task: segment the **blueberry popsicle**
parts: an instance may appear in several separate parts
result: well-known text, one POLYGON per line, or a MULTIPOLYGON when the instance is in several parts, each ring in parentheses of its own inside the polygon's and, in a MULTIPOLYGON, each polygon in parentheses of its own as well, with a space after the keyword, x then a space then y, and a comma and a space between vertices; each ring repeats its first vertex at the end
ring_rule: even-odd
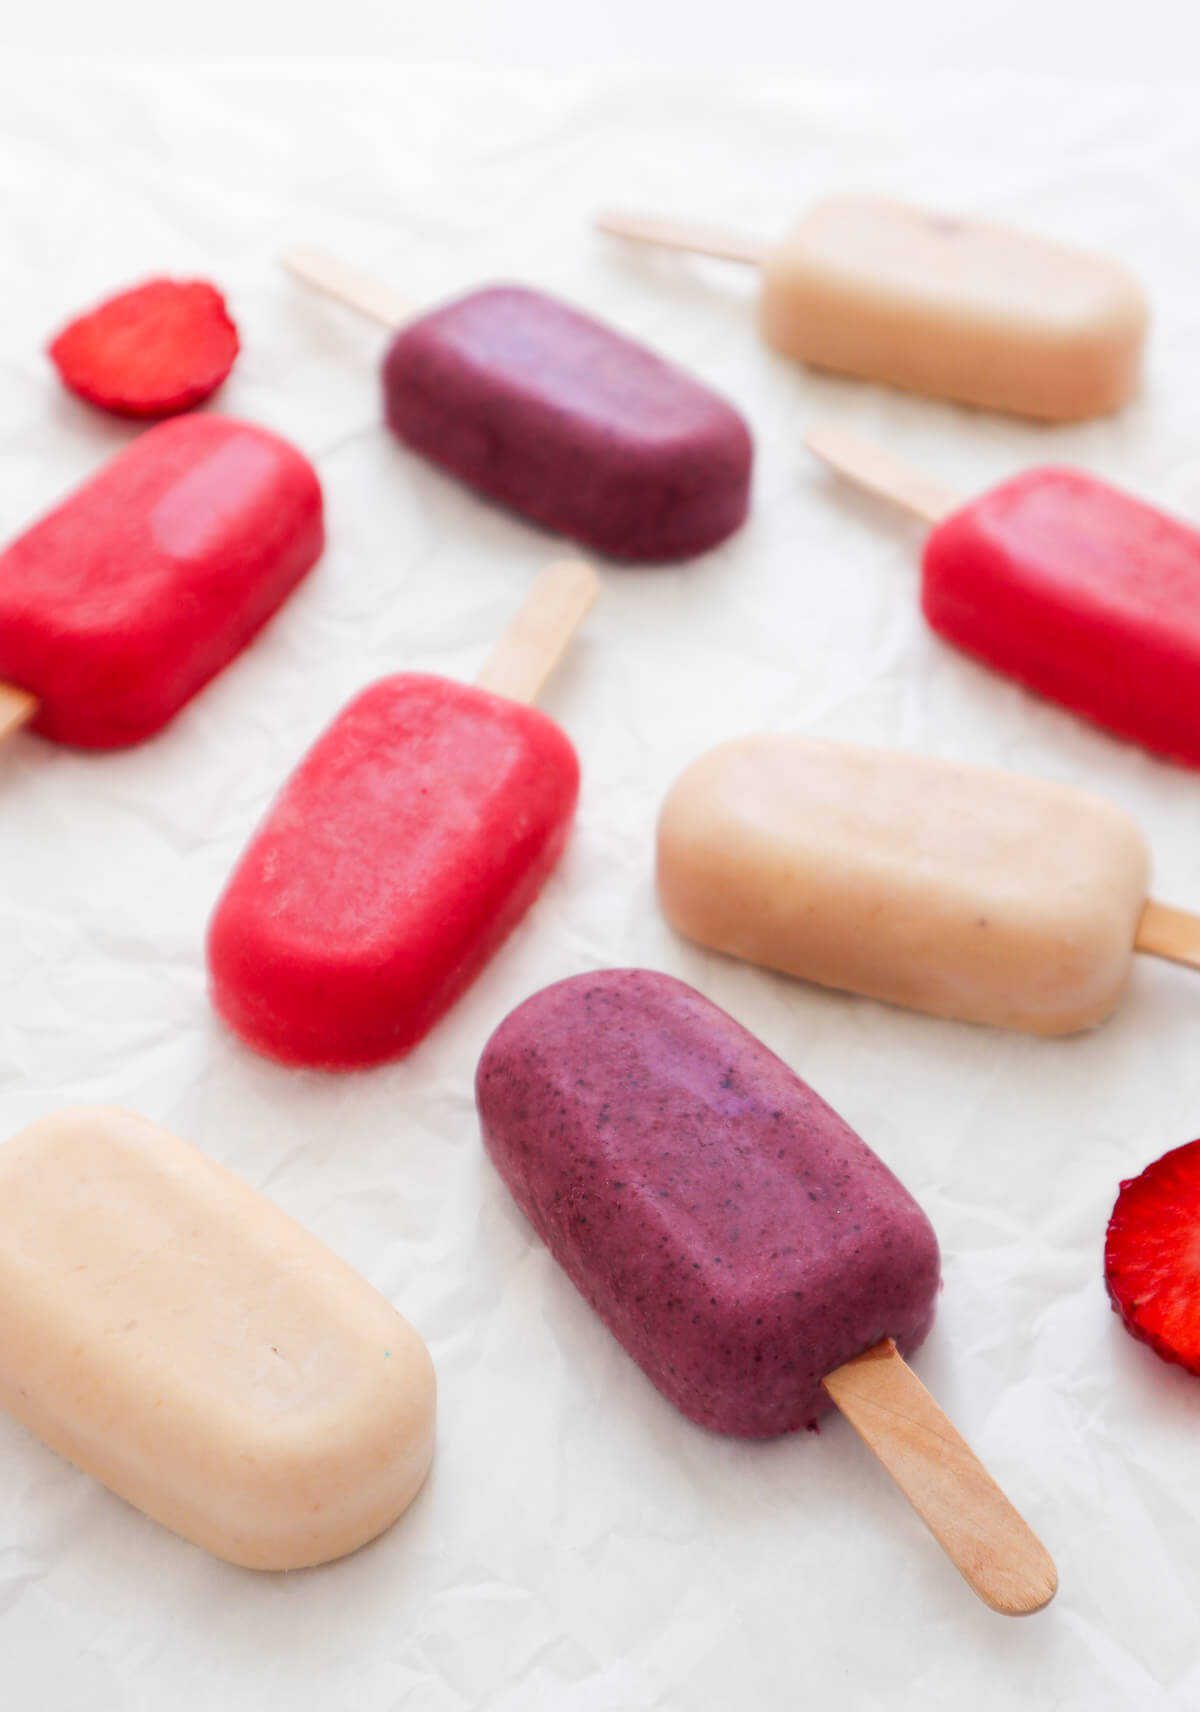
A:
POLYGON ((129 1112, 82 1107, 45 1118, 0 1147, 0 1404, 45 1443, 160 1523, 221 1558, 254 1569, 282 1570, 314 1565, 351 1552, 389 1527, 410 1504, 426 1476, 434 1445, 435 1381, 428 1353, 412 1327, 370 1285, 250 1186, 163 1129, 129 1112))
POLYGON ((758 734, 723 744, 696 760, 671 787, 659 818, 657 880, 663 913, 678 931, 702 945, 809 980, 941 1016, 1054 1036, 1103 1022, 1122 998, 1135 948, 1200 967, 1200 920, 1147 900, 1150 856, 1133 819, 1100 797, 1051 782, 914 754, 781 734, 758 734))
POLYGON ((295 273, 390 325, 401 322, 382 363, 386 423, 403 442, 460 480, 539 525, 613 558, 654 562, 689 558, 715 546, 740 526, 747 513, 752 459, 751 436, 742 418, 723 398, 652 352, 591 317, 541 292, 507 285, 478 290, 421 316, 395 300, 386 288, 308 247, 288 252, 285 261, 295 273))
POLYGON ((207 939, 211 990, 216 1011, 251 1047, 284 1063, 338 1069, 375 1064, 407 1053, 464 991, 533 903, 564 848, 579 791, 579 766, 573 747, 557 725, 531 703, 595 596, 595 573, 576 561, 549 566, 474 687, 426 674, 398 674, 369 686, 338 716, 289 780, 249 845, 215 910, 207 939))
POLYGON ((1141 288, 1123 266, 1109 259, 982 219, 938 214, 872 194, 833 195, 813 206, 781 244, 686 222, 613 212, 598 217, 599 228, 618 236, 762 265, 759 327, 767 344, 795 361, 912 391, 1055 422, 1082 419, 1118 409, 1136 388, 1148 314, 1141 288))
POLYGON ((774 1054, 701 994, 666 975, 630 968, 576 976, 536 993, 506 1018, 484 1048, 475 1093, 486 1148, 520 1208, 577 1288, 660 1391, 690 1419, 717 1432, 758 1439, 812 1426, 836 1402, 879 1455, 982 1598, 1003 1611, 1036 1610, 1052 1596, 1056 1579, 1049 1559, 901 1359, 920 1345, 933 1321, 941 1272, 937 1240, 920 1206, 858 1136, 774 1054))
POLYGON ((922 555, 922 609, 931 627, 951 643, 1077 714, 1172 761, 1200 767, 1200 531, 1080 471, 1056 467, 1032 468, 965 505, 935 481, 847 430, 825 426, 808 434, 809 449, 845 478, 934 525, 922 555))
POLYGON ((62 503, 0 553, 0 677, 11 692, 0 696, 0 735, 28 718, 35 731, 60 742, 87 748, 111 748, 136 743, 154 734, 247 645, 316 562, 323 548, 322 495, 310 463, 286 441, 260 428, 211 414, 165 422, 138 437, 62 503))

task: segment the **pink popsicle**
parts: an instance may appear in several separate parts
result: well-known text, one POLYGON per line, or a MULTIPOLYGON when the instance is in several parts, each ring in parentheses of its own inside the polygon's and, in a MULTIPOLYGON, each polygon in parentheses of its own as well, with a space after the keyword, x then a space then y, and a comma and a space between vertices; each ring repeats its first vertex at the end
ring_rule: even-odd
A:
POLYGON ((212 415, 192 415, 153 427, 109 461, 94 477, 0 553, 0 679, 35 698, 34 729, 58 741, 88 748, 110 748, 138 742, 159 730, 249 643, 320 556, 323 545, 322 496, 316 476, 306 459, 283 439, 257 427, 212 415))
POLYGON ((336 719, 289 780, 247 849, 216 908, 207 940, 212 996, 219 1014, 251 1047, 286 1063, 338 1069, 381 1063, 409 1051, 465 990, 534 901, 563 850, 578 794, 580 768, 569 740, 552 720, 515 697, 532 696, 546 660, 563 645, 592 598, 594 579, 585 566, 551 566, 526 607, 526 618, 547 610, 542 597, 561 592, 548 643, 535 622, 521 644, 520 619, 484 676, 510 695, 417 673, 385 678, 362 692, 336 719))

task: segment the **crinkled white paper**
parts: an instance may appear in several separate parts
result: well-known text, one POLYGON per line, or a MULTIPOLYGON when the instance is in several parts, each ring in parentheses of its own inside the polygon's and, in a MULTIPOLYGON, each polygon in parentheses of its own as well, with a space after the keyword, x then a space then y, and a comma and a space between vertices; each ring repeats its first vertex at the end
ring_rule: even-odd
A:
POLYGON ((1061 86, 696 87, 402 70, 132 69, 95 78, 8 63, 0 72, 0 525, 15 533, 133 432, 64 395, 40 349, 57 323, 113 289, 153 272, 208 275, 227 292, 245 347, 216 407, 282 430, 315 457, 328 499, 327 557, 259 642, 156 740, 122 755, 78 755, 23 736, 0 760, 0 1133, 70 1102, 136 1107, 234 1168, 327 1241, 397 1303, 431 1345, 441 1382, 439 1453, 428 1489, 389 1535, 343 1564, 275 1579, 229 1568, 162 1530, 0 1420, 0 1704, 43 1712, 470 1712, 711 1712, 824 1705, 1141 1712, 1200 1705, 1200 1385, 1128 1340, 1109 1311, 1101 1277, 1103 1232, 1119 1179, 1200 1130, 1200 977, 1141 958, 1120 1016, 1095 1035, 1053 1043, 934 1021, 774 977, 682 944, 655 913, 651 840, 658 801, 681 767, 716 740, 763 727, 907 746, 1041 774, 1108 793, 1146 827, 1162 899, 1200 908, 1200 780, 1106 737, 960 657, 932 638, 917 613, 919 531, 832 483, 803 453, 805 424, 834 413, 971 492, 1035 460, 1073 460, 1185 515, 1200 510, 1200 97, 1061 86), (554 544, 416 461, 381 429, 376 372, 381 333, 289 281, 272 257, 298 237, 322 241, 427 301, 498 278, 541 283, 671 354, 742 404, 759 443, 753 521, 718 553, 680 569, 603 568, 603 595, 543 703, 579 745, 585 780, 574 840, 542 900, 465 1000, 407 1062, 352 1077, 295 1074, 253 1057, 217 1025, 206 1002, 202 938, 214 897, 270 796, 307 745, 359 685, 401 666, 471 676, 554 544), (781 1052, 871 1142, 930 1212, 945 1250, 945 1293, 918 1370, 1057 1556, 1062 1591, 1048 1612, 1014 1625, 979 1606, 846 1426, 756 1447, 702 1433, 663 1402, 534 1242, 481 1152, 470 1093, 476 1058, 493 1024, 537 986, 576 971, 624 963, 659 967, 693 982, 781 1052), (1156 312, 1145 391, 1120 418, 1053 432, 800 372, 760 348, 751 319, 754 280, 734 267, 633 250, 592 235, 588 210, 620 201, 777 232, 818 193, 852 185, 983 212, 1122 254, 1148 284, 1156 312))

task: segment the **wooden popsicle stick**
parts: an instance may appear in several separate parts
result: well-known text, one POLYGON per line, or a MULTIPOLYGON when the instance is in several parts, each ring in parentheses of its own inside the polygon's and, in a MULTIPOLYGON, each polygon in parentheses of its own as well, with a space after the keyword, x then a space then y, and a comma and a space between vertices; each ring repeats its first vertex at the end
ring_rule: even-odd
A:
POLYGON ((32 719, 37 710, 38 704, 36 698, 16 686, 0 683, 0 743, 13 734, 32 719))
POLYGON ((620 210, 601 210, 594 218, 595 227, 606 233, 640 242, 756 265, 762 262, 771 246, 765 239, 722 226, 620 210))
POLYGON ((806 445, 811 452, 839 474, 866 491, 884 499, 924 521, 935 525, 963 505, 962 498, 935 480, 850 430, 834 425, 823 425, 806 434, 806 445))
POLYGON ((822 1382, 829 1395, 904 1494, 975 1593, 994 1611, 1015 1616, 1030 1614, 1046 1606, 1057 1591, 1057 1571, 1048 1553, 888 1339, 830 1373, 822 1382))
POLYGON ((476 679, 477 686, 520 702, 533 703, 556 667, 598 593, 598 579, 589 565, 576 559, 553 562, 539 575, 525 602, 476 679))
POLYGON ((1200 916, 1147 900, 1134 941, 1136 950, 1200 970, 1200 916))
POLYGON ((279 258, 283 266, 297 278, 388 327, 398 327, 418 313, 418 305, 385 282, 344 262, 317 246, 298 243, 283 251, 279 258))

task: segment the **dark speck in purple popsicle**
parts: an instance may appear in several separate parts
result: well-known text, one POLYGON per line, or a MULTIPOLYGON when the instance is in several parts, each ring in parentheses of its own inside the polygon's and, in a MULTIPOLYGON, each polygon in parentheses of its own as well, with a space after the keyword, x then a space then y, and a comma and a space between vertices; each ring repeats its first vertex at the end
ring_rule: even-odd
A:
POLYGON ((398 332, 383 362, 385 413, 389 425, 403 442, 478 490, 552 531, 614 558, 652 562, 688 558, 714 547, 746 518, 753 450, 749 430, 740 415, 719 395, 645 348, 566 304, 529 289, 499 286, 477 291, 423 317, 398 332))
POLYGON ((862 1140, 785 1064, 725 1013, 681 982, 646 970, 616 970, 562 981, 525 1001, 495 1031, 478 1066, 476 1095, 486 1147, 522 1210, 579 1290, 660 1390, 690 1419, 724 1433, 763 1438, 811 1426, 831 1404, 820 1383, 825 1373, 890 1335, 906 1355, 922 1341, 932 1322, 941 1269, 936 1238, 921 1208, 862 1140))

